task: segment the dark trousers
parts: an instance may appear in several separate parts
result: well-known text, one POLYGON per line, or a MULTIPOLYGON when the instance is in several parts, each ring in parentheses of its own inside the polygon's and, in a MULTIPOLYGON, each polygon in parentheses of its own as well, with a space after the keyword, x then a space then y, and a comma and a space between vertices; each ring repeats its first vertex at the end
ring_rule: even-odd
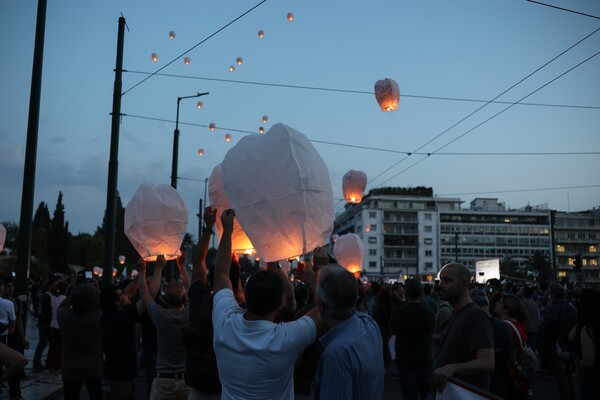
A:
POLYGON ((43 353, 46 348, 48 344, 49 338, 49 326, 45 326, 41 323, 38 327, 39 339, 35 352, 33 362, 33 368, 42 370, 44 368, 42 364, 42 359, 43 353))
MULTIPOLYGON (((23 372, 23 370, 12 378, 8 380, 9 392, 9 396, 19 398, 21 395, 21 390, 20 383, 23 372)), ((21 340, 20 341, 16 334, 8 334, 8 340, 7 345, 12 349, 17 351, 22 354, 24 354, 24 346, 21 340)))
POLYGON ((96 380, 82 381, 63 381, 64 395, 64 400, 79 400, 81 391, 83 384, 85 384, 88 393, 91 400, 102 400, 102 388, 100 379, 96 380))
POLYGON ((430 365, 424 366, 416 366, 409 368, 402 366, 401 367, 397 361, 398 376, 402 391, 403 399, 406 400, 418 400, 420 395, 421 399, 425 399, 431 391, 430 380, 431 382, 432 369, 430 365))
POLYGON ((62 341, 60 329, 54 328, 51 327, 49 331, 49 347, 48 352, 47 363, 46 368, 61 371, 61 345, 62 341))

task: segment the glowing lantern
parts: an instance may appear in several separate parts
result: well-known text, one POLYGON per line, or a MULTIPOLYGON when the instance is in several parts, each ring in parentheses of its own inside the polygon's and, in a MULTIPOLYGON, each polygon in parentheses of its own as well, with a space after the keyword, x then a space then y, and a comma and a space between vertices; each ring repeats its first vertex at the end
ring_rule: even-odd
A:
POLYGON ((333 200, 331 184, 327 167, 322 158, 307 138, 301 132, 278 122, 264 135, 252 134, 245 136, 227 153, 222 163, 222 181, 226 195, 236 213, 236 218, 252 242, 262 260, 273 261, 292 258, 303 254, 327 243, 333 227, 333 200))
POLYGON ((289 274, 291 267, 292 263, 288 260, 281 260, 280 262, 279 260, 279 264, 284 273, 287 275, 289 274))
POLYGON ((102 276, 102 269, 100 267, 96 266, 94 266, 93 269, 93 274, 100 276, 102 276))
POLYGON ((231 140, 231 134, 226 134, 225 136, 225 140, 228 142, 232 141, 231 140))
POLYGON ((236 62, 238 65, 242 65, 243 61, 242 57, 238 57, 236 61, 236 62))
POLYGON ((6 238, 6 229, 1 223, 0 225, 0 252, 3 251, 6 238))
POLYGON ((112 276, 115 277, 116 277, 118 270, 115 268, 113 268, 113 271, 112 276))
POLYGON ((293 13, 289 12, 287 15, 287 18, 290 22, 294 20, 294 16, 293 13))
POLYGON ((378 80, 375 84, 375 96, 379 105, 384 112, 392 111, 397 109, 398 107, 400 92, 398 84, 393 80, 389 78, 386 78, 382 80, 378 80))
POLYGON ((153 62, 157 62, 158 60, 158 54, 156 53, 152 53, 151 56, 151 58, 153 62))
POLYGON ((209 129, 212 131, 216 130, 215 129, 215 123, 210 123, 209 125, 209 129))
MULTIPOLYGON (((208 191, 210 203, 212 208, 217 210, 217 219, 216 221, 219 238, 222 234, 222 226, 220 218, 221 213, 226 209, 231 208, 231 204, 226 196, 221 173, 222 173, 221 164, 218 164, 213 170, 209 179, 208 191)), ((240 225, 237 218, 234 221, 234 225, 232 235, 232 251, 246 253, 249 249, 251 255, 254 248, 250 240, 240 225)))
POLYGON ((198 101, 197 103, 197 107, 198 109, 202 109, 203 107, 203 103, 202 101, 198 101))
POLYGON ((352 203, 360 203, 362 199, 366 186, 367 182, 367 177, 365 173, 361 171, 350 170, 344 175, 342 185, 344 197, 347 202, 352 203))
POLYGON ((235 68, 232 64, 229 68, 230 73, 231 72, 234 72, 235 70, 235 68))
POLYGON ((174 31, 170 31, 169 33, 169 37, 171 40, 175 38, 175 36, 176 36, 174 31))
POLYGON ((198 150, 198 154, 199 156, 203 156, 204 154, 204 150, 203 148, 199 148, 198 150))
POLYGON ((259 30, 258 32, 258 36, 260 39, 264 38, 264 32, 263 30, 259 30))
POLYGON ((155 261, 158 255, 164 255, 167 260, 176 259, 180 254, 180 248, 188 220, 188 212, 185 202, 174 188, 164 184, 156 186, 148 182, 144 182, 139 187, 125 209, 124 226, 125 234, 141 257, 147 261, 155 261))
POLYGON ((331 236, 331 240, 335 243, 339 237, 339 235, 338 234, 334 234, 331 236))
POLYGON ((125 262, 126 261, 126 257, 124 255, 120 255, 118 258, 120 264, 123 265, 125 262))
POLYGON ((185 65, 189 65, 191 62, 191 58, 189 57, 185 57, 184 59, 184 63, 185 65))
POLYGON ((364 252, 364 246, 360 237, 353 233, 348 233, 338 237, 333 248, 334 255, 338 263, 349 271, 355 274, 362 271, 364 252))
POLYGON ((264 128, 263 127, 259 127, 259 132, 260 134, 264 134, 264 128))
POLYGON ((262 118, 262 122, 266 124, 268 121, 268 116, 263 116, 262 118))
POLYGON ((131 271, 131 276, 132 278, 136 278, 138 275, 138 270, 135 270, 135 269, 131 271))

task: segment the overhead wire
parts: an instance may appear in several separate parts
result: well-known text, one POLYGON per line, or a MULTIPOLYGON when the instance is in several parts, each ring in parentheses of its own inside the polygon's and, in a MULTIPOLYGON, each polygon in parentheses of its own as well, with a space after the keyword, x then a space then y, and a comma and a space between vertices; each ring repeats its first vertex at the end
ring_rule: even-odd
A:
POLYGON ((596 188, 600 187, 600 185, 584 185, 580 186, 572 186, 558 187, 546 188, 524 189, 503 190, 493 191, 476 192, 464 193, 441 194, 437 196, 444 197, 460 196, 473 195, 495 194, 508 193, 528 192, 541 191, 561 190, 574 189, 581 189, 596 188))
POLYGON ((600 17, 594 15, 581 12, 553 5, 532 0, 526 0, 529 2, 533 3, 552 8, 580 15, 597 19, 600 19, 600 17))

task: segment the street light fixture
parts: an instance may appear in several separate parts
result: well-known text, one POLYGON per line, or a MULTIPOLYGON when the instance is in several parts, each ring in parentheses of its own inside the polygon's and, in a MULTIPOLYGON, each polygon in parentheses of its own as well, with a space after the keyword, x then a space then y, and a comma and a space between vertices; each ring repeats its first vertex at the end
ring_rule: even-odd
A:
POLYGON ((203 93, 198 93, 195 95, 180 97, 177 98, 177 103, 176 126, 174 131, 173 150, 172 166, 171 179, 171 186, 176 189, 177 189, 178 160, 179 136, 178 122, 179 118, 179 106, 182 99, 194 98, 210 94, 207 92, 203 93))

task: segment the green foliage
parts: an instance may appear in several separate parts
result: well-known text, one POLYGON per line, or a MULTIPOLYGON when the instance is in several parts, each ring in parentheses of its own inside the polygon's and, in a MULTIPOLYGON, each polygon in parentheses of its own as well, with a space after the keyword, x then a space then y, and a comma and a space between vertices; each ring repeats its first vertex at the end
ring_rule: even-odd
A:
POLYGON ((539 273, 538 280, 543 281, 548 281, 552 280, 552 276, 551 263, 548 255, 541 251, 537 250, 525 261, 528 270, 536 271, 539 273))
POLYGON ((71 250, 69 257, 69 260, 71 264, 88 266, 101 265, 103 256, 104 248, 103 240, 84 233, 81 233, 76 236, 71 236, 69 246, 71 250))
POLYGON ((526 271, 520 268, 519 267, 517 262, 511 258, 506 258, 500 262, 500 272, 501 276, 519 280, 526 279, 526 271))
POLYGON ((47 228, 39 227, 34 229, 32 235, 31 254, 36 257, 42 261, 48 261, 49 257, 48 248, 48 237, 49 233, 46 229, 47 228))

